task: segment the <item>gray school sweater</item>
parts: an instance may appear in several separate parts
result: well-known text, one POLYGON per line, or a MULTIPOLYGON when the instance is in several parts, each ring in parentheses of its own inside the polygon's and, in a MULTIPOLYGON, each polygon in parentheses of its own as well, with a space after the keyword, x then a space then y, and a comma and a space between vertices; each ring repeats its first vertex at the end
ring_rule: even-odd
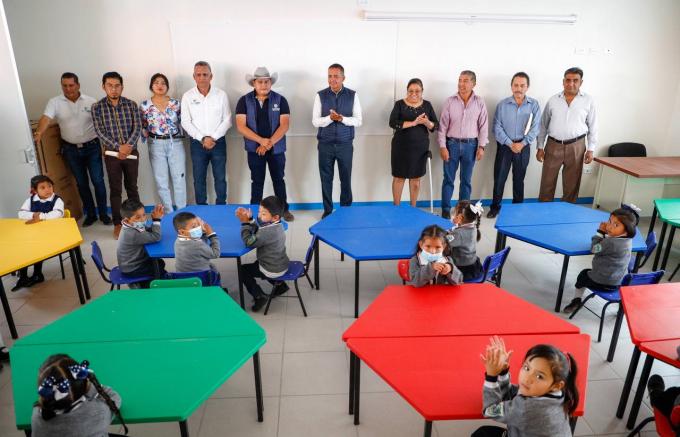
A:
POLYGON ((623 278, 628 272, 628 267, 632 250, 632 238, 624 237, 606 237, 598 231, 598 233, 592 237, 591 247, 591 251, 594 255, 592 262, 592 269, 588 273, 588 277, 599 284, 616 286, 620 285, 623 278))
POLYGON ((247 247, 252 247, 256 248, 256 257, 260 266, 270 273, 275 273, 287 271, 289 263, 285 245, 286 241, 285 231, 281 222, 272 223, 260 227, 254 219, 247 223, 242 223, 241 230, 241 237, 247 247))
POLYGON ((147 253, 145 248, 145 244, 157 242, 161 240, 161 224, 160 220, 154 220, 151 227, 141 231, 125 224, 123 224, 118 240, 117 253, 118 266, 123 273, 131 273, 147 264, 151 262, 151 259, 147 253))
POLYGON ((477 259, 476 249, 477 237, 477 231, 475 223, 470 223, 459 226, 448 231, 446 238, 451 251, 451 255, 456 266, 468 266, 474 264, 477 259))
MULTIPOLYGON (((47 421, 42 418, 40 407, 33 407, 31 426, 33 437, 64 437, 68 436, 89 437, 108 437, 108 430, 112 420, 112 413, 105 401, 99 396, 94 387, 91 383, 85 397, 85 401, 76 408, 65 414, 60 414, 47 421)), ((102 387, 120 409, 121 398, 115 391, 108 387, 102 387)))
POLYGON ((410 279, 409 283, 417 287, 421 287, 427 284, 436 278, 435 284, 460 284, 463 280, 463 275, 454 264, 452 257, 446 257, 446 261, 452 266, 452 271, 447 275, 438 275, 430 263, 424 266, 420 264, 417 254, 409 260, 409 275, 410 279))
POLYGON ((507 425, 507 437, 572 437, 568 418, 563 408, 564 399, 562 392, 536 397, 526 397, 518 394, 518 386, 510 384, 509 372, 495 377, 486 375, 483 391, 483 416, 507 425))
POLYGON ((193 272, 211 270, 216 270, 209 260, 220 257, 220 243, 217 234, 214 233, 208 236, 204 236, 200 239, 177 238, 174 245, 175 257, 175 267, 178 272, 193 272))

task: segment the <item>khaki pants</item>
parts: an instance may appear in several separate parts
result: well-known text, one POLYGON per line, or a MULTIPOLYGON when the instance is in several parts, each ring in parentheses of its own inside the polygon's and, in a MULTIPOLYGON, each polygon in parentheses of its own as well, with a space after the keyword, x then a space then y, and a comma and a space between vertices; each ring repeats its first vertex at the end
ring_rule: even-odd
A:
POLYGON ((543 163, 539 197, 539 201, 553 201, 558 177, 560 169, 563 167, 562 175, 563 195, 562 200, 568 202, 575 203, 577 199, 579 191, 584 160, 584 155, 586 150, 585 141, 585 137, 573 143, 565 145, 548 139, 545 149, 545 155, 543 163))

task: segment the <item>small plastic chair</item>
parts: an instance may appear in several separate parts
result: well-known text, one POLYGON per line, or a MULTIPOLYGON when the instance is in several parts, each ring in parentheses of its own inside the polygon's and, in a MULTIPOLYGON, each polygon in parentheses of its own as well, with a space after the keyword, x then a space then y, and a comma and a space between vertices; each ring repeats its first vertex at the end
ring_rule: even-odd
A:
POLYGON ((405 285, 410 279, 409 264, 410 260, 399 260, 397 265, 397 269, 398 273, 402 280, 402 284, 405 285))
POLYGON ((196 277, 186 277, 188 278, 174 279, 157 279, 152 281, 150 285, 150 289, 161 288, 183 288, 198 287, 202 287, 202 283, 200 278, 196 277))
POLYGON ((106 282, 111 284, 110 290, 114 289, 115 286, 119 290, 121 285, 128 285, 143 282, 147 282, 153 280, 154 276, 147 276, 131 277, 122 273, 118 267, 115 267, 111 269, 107 268, 103 260, 103 256, 100 248, 97 242, 93 241, 91 244, 92 248, 92 254, 91 256, 101 276, 106 282))
MULTIPOLYGON (((568 319, 572 319, 584 307, 596 316, 600 318, 598 337, 597 342, 601 341, 605 313, 608 306, 613 303, 621 304, 620 287, 614 290, 588 288, 591 292, 570 315, 568 319), (604 306, 600 315, 585 306, 586 302, 597 295, 607 302, 604 306)), ((658 284, 665 272, 661 270, 659 271, 644 273, 630 273, 625 276, 622 281, 621 286, 658 284)))
MULTIPOLYGON (((638 268, 639 269, 643 267, 657 246, 657 241, 655 232, 651 231, 647 236, 645 242, 646 248, 643 254, 643 257, 638 268)), ((631 259, 628 267, 628 271, 631 272, 635 269, 635 256, 631 256, 631 259)))
POLYGON ((645 419, 635 427, 628 437, 633 437, 639 434, 646 425, 651 422, 655 422, 656 430, 657 434, 662 437, 675 437, 679 434, 676 430, 680 425, 680 406, 675 406, 672 411, 670 420, 660 412, 657 408, 653 408, 654 415, 645 419))
POLYGON ((647 157, 646 148, 643 144, 631 142, 624 142, 622 143, 617 143, 610 146, 608 150, 608 157, 647 157))
POLYGON ((512 247, 506 247, 500 251, 486 257, 482 265, 483 267, 483 273, 479 277, 465 281, 465 283, 483 283, 487 281, 495 284, 495 285, 500 287, 501 278, 500 273, 512 247))
POLYGON ((209 269, 210 270, 191 272, 170 272, 166 274, 167 278, 176 280, 180 279, 193 278, 198 278, 203 286, 221 286, 221 277, 219 272, 209 269))
MULTIPOLYGON (((304 262, 296 261, 290 261, 287 272, 283 275, 274 279, 280 281, 294 281, 294 285, 299 302, 305 318, 308 316, 299 290, 298 281, 302 276, 306 277, 312 290, 314 287, 308 272, 311 264, 314 246, 317 240, 317 236, 313 235, 309 246, 305 256, 304 262)), ((264 315, 267 315, 271 302, 275 296, 273 292, 269 294, 264 313, 264 315)), ((296 297, 294 296, 278 296, 281 297, 296 297)))

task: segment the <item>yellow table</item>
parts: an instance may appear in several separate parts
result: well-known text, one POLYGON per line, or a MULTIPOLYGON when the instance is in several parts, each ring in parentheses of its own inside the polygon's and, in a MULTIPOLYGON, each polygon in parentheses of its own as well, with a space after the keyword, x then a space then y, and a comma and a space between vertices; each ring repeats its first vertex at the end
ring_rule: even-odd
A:
MULTIPOLYGON (((63 253, 69 252, 80 303, 84 304, 86 299, 90 299, 90 293, 84 266, 80 244, 84 242, 74 218, 65 218, 44 221, 26 226, 24 219, 0 219, 0 278, 10 273, 63 253)), ((18 336, 2 281, 0 281, 0 298, 12 337, 16 339, 18 336)))

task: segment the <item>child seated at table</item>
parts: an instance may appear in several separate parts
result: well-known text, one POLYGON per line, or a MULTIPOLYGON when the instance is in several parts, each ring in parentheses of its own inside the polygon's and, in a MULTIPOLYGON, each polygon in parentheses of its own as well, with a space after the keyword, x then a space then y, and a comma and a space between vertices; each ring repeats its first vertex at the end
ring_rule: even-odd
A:
POLYGON ((446 237, 455 266, 462 272, 464 281, 466 281, 480 277, 483 272, 482 265, 479 258, 476 253, 476 244, 481 238, 481 233, 479 229, 482 215, 484 211, 480 201, 473 205, 467 200, 462 200, 457 203, 451 218, 454 225, 452 229, 448 231, 446 237))
POLYGON ((576 386, 577 366, 573 356, 550 345, 539 344, 528 350, 519 373, 518 385, 510 384, 509 361, 512 351, 506 351, 503 340, 494 336, 481 357, 485 367, 485 380, 483 388, 483 416, 505 424, 508 430, 495 426, 484 426, 473 432, 472 437, 521 437, 571 437, 570 419, 579 402, 579 394, 576 386))
POLYGON ((639 219, 637 212, 629 206, 624 206, 612 212, 607 222, 601 222, 591 242, 591 251, 594 255, 591 269, 585 269, 580 272, 576 280, 574 297, 568 305, 562 310, 566 313, 572 313, 581 305, 585 288, 593 288, 601 290, 616 290, 627 273, 632 250, 632 240, 636 232, 636 226, 639 219))
POLYGON ((440 227, 436 225, 432 225, 423 229, 416 248, 416 252, 409 262, 409 275, 410 279, 409 283, 417 287, 421 287, 433 281, 436 284, 460 284, 462 281, 462 273, 457 269, 451 256, 446 240, 446 232, 440 227))
MULTIPOLYGON (((27 225, 33 224, 45 220, 61 218, 64 216, 64 202, 58 195, 54 193, 54 185, 52 180, 48 176, 38 175, 31 178, 30 183, 30 197, 25 200, 18 212, 18 218, 24 220, 27 225)), ((42 272, 43 261, 33 264, 33 275, 28 277, 28 266, 19 270, 19 277, 17 282, 11 291, 15 291, 21 288, 30 287, 36 284, 44 282, 44 276, 42 272)))
MULTIPOLYGON (((151 276, 157 279, 165 276, 165 262, 161 259, 157 259, 158 267, 154 267, 154 261, 149 256, 145 248, 146 244, 157 242, 161 240, 161 219, 164 213, 162 205, 156 205, 151 214, 152 220, 151 228, 146 226, 146 215, 143 204, 139 200, 127 199, 121 204, 122 226, 117 248, 117 258, 119 268, 124 275, 131 277, 151 276)), ((148 288, 150 281, 141 281, 130 285, 130 288, 148 288)))
POLYGON ((49 357, 40 367, 38 378, 38 400, 33 409, 31 427, 33 437, 90 436, 116 436, 107 432, 114 416, 117 416, 127 435, 128 429, 120 413, 121 397, 112 388, 101 385, 86 360, 79 364, 68 355, 58 354, 49 357))
POLYGON ((277 196, 270 196, 263 199, 259 206, 257 220, 253 219, 251 210, 240 207, 236 211, 236 215, 241 222, 241 236, 245 246, 256 248, 257 262, 241 265, 243 283, 254 300, 252 311, 256 312, 266 304, 267 296, 256 282, 256 278, 265 279, 273 285, 271 293, 277 296, 284 294, 289 288, 285 282, 275 280, 287 272, 289 264, 289 259, 286 253, 286 238, 281 219, 284 209, 283 204, 277 196))
POLYGON ((665 416, 670 424, 676 435, 680 435, 680 387, 671 387, 666 390, 664 381, 661 376, 655 374, 650 377, 647 386, 651 405, 665 416))
POLYGON ((178 234, 177 238, 174 245, 175 257, 175 264, 177 272, 194 272, 210 270, 217 272, 216 268, 209 260, 220 258, 220 242, 216 233, 209 224, 190 212, 178 212, 173 219, 173 225, 178 234))

